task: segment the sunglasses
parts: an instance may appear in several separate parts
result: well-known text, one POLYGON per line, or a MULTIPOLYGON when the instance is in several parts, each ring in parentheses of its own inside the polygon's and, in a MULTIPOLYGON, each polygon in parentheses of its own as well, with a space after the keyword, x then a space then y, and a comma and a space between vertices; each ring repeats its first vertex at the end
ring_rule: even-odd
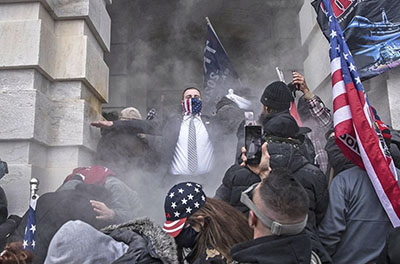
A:
POLYGON ((294 235, 302 232, 306 225, 308 217, 308 215, 306 215, 305 219, 299 223, 293 224, 282 224, 266 216, 260 212, 252 201, 255 188, 261 183, 255 183, 244 191, 241 195, 240 201, 250 209, 262 223, 270 229, 272 234, 277 235, 294 235))

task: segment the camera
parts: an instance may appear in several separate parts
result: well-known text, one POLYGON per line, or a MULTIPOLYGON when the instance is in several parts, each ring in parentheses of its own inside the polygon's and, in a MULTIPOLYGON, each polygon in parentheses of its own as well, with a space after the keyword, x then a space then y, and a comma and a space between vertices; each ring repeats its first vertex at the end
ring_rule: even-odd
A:
POLYGON ((8 174, 8 166, 6 162, 5 161, 1 161, 1 158, 0 160, 0 179, 6 175, 4 174, 8 174))

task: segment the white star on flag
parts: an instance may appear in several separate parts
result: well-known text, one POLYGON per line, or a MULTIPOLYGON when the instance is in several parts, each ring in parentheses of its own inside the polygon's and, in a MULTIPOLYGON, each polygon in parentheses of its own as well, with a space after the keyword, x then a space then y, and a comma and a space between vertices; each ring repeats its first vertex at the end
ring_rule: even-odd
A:
POLYGON ((187 208, 186 209, 186 213, 191 213, 192 209, 189 207, 187 208))
POLYGON ((172 198, 174 197, 174 192, 170 193, 169 197, 172 198))
POLYGON ((178 188, 178 192, 182 194, 184 191, 181 187, 179 190, 178 188))
POLYGON ((195 208, 199 208, 200 204, 197 202, 194 203, 195 208))
POLYGON ((329 22, 332 22, 332 16, 329 16, 329 22))
POLYGON ((35 225, 31 225, 30 232, 31 230, 33 234, 34 234, 36 230, 36 226, 35 225))
POLYGON ((190 183, 185 184, 190 187, 191 186, 193 185, 190 183))
POLYGON ((175 213, 174 211, 174 216, 177 217, 181 216, 180 215, 180 213, 176 211, 175 213))
POLYGON ((182 204, 187 204, 187 200, 184 198, 180 201, 182 201, 182 204))
POLYGON ((194 188, 195 192, 198 193, 200 192, 198 188, 194 188))
POLYGON ((24 240, 23 241, 23 246, 25 249, 28 245, 28 241, 24 240))
POLYGON ((34 240, 32 242, 32 247, 34 248, 36 244, 34 240))
POLYGON ((331 38, 333 38, 337 36, 337 32, 333 30, 332 30, 330 34, 331 38))
POLYGON ((205 201, 205 198, 203 194, 202 196, 202 200, 205 201))
POLYGON ((348 61, 348 58, 349 54, 345 53, 343 55, 346 61, 347 59, 348 61))
POLYGON ((356 69, 354 64, 350 63, 349 69, 351 70, 349 71, 355 71, 356 69))
POLYGON ((361 83, 360 77, 357 76, 355 79, 357 84, 360 83, 361 83))
POLYGON ((177 207, 176 202, 172 202, 171 207, 174 209, 177 207))
POLYGON ((191 194, 188 195, 188 200, 193 200, 193 197, 195 197, 191 194))

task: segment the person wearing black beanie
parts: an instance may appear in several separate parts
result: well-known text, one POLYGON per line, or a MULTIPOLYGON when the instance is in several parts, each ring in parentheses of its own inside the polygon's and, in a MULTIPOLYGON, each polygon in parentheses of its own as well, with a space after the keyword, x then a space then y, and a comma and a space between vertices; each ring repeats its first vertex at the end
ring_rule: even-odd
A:
POLYGON ((264 133, 267 135, 271 135, 285 138, 294 137, 298 134, 299 130, 297 123, 290 113, 289 114, 290 103, 294 100, 291 93, 289 89, 285 83, 280 81, 275 81, 270 84, 265 88, 260 100, 263 106, 261 114, 259 118, 259 124, 263 126, 264 133))
POLYGON ((265 89, 261 97, 260 102, 271 110, 275 110, 275 112, 279 112, 281 111, 288 110, 290 107, 290 103, 294 100, 290 91, 288 87, 285 83, 280 81, 276 81, 268 85, 265 89))

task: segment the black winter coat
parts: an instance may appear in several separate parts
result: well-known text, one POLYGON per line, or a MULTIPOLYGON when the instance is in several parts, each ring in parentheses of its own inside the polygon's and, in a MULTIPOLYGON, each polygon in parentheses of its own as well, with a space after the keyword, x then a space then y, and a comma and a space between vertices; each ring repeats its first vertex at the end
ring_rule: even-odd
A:
MULTIPOLYGON (((102 187, 94 185, 81 184, 76 187, 76 190, 69 190, 46 193, 39 197, 36 207, 36 226, 35 239, 36 245, 34 249, 34 263, 38 264, 43 263, 47 255, 47 250, 51 240, 55 234, 62 225, 70 220, 81 220, 89 224, 98 229, 102 227, 102 223, 96 219, 96 215, 89 201, 92 200, 105 201, 104 196, 107 196, 107 191, 102 187)), ((23 241, 25 227, 27 222, 27 212, 18 227, 10 237, 8 242, 19 241, 23 241)))
POLYGON ((391 232, 387 240, 386 244, 379 257, 376 263, 379 264, 399 264, 400 262, 400 251, 398 250, 398 246, 400 242, 400 228, 396 228, 395 230, 391 232))
POLYGON ((241 193, 247 189, 248 187, 257 182, 260 182, 260 177, 252 172, 251 170, 246 167, 242 167, 238 164, 233 165, 227 170, 220 186, 216 191, 215 198, 222 200, 226 202, 243 213, 247 213, 249 209, 245 205, 240 202, 241 193))
POLYGON ((267 236, 263 237, 233 246, 231 250, 231 254, 234 261, 233 263, 255 263, 259 264, 274 263, 297 264, 309 264, 311 260, 311 246, 309 237, 303 232, 299 234, 291 236, 267 236))
MULTIPOLYGON (((271 142, 267 144, 270 157, 270 165, 272 169, 280 167, 289 169, 306 190, 309 198, 309 213, 308 222, 306 227, 307 233, 311 236, 313 249, 322 259, 324 263, 330 263, 330 258, 321 244, 316 231, 318 225, 324 216, 329 202, 328 187, 328 180, 321 170, 310 163, 300 152, 298 145, 285 142, 271 142)), ((260 178, 249 170, 238 165, 233 165, 225 174, 222 185, 218 189, 216 193, 216 198, 222 199, 242 212, 247 213, 249 209, 240 202, 240 193, 252 184, 260 181, 260 178)))

